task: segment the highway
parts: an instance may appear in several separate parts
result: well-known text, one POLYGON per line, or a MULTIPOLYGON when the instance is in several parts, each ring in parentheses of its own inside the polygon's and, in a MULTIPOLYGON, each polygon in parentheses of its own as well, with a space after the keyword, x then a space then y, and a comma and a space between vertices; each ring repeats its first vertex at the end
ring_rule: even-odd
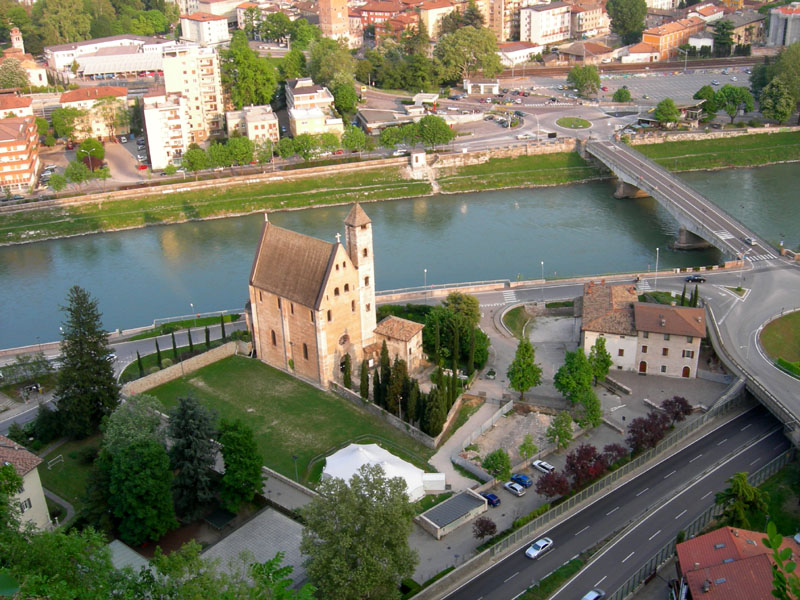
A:
POLYGON ((751 470, 770 461, 791 446, 781 432, 782 426, 761 406, 732 418, 678 453, 662 460, 637 477, 618 487, 562 523, 540 534, 554 539, 554 550, 534 562, 523 555, 526 544, 446 597, 455 600, 508 600, 514 598, 571 558, 611 537, 645 512, 656 508, 664 499, 674 495, 669 504, 655 512, 609 549, 555 598, 577 598, 600 582, 608 592, 612 592, 674 535, 712 503, 714 492, 724 489, 726 480, 734 473, 751 470), (678 489, 735 451, 737 455, 703 477, 687 492, 675 496, 678 489))

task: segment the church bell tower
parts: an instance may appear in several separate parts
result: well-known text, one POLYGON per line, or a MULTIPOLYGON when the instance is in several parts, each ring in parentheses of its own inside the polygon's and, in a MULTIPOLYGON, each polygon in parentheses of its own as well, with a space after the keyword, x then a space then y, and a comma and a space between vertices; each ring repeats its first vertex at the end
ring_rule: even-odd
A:
POLYGON ((345 220, 345 234, 346 249, 351 259, 358 271, 359 282, 361 329, 362 343, 365 347, 374 341, 374 331, 376 327, 376 317, 375 294, 373 245, 371 221, 357 202, 353 207, 345 220))

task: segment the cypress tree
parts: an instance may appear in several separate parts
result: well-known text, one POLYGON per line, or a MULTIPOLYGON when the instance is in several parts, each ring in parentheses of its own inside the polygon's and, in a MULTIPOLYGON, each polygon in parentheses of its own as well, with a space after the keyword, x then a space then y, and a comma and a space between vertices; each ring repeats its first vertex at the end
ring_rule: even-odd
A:
POLYGON ((440 353, 440 345, 441 341, 440 326, 439 320, 437 318, 435 325, 434 353, 434 358, 438 361, 440 353))
POLYGON ((699 292, 698 285, 696 284, 692 300, 692 307, 697 307, 699 300, 699 292))
POLYGON ((176 362, 178 361, 178 355, 176 341, 174 332, 171 332, 172 349, 173 357, 173 361, 176 362))
POLYGON ((226 337, 225 326, 224 315, 220 315, 221 336, 221 339, 224 341, 226 337))
POLYGON ((205 342, 206 350, 210 350, 210 332, 208 327, 206 326, 204 331, 205 335, 205 342))
POLYGON ((475 369, 474 367, 475 341, 475 330, 476 329, 472 328, 470 340, 470 344, 466 368, 466 375, 471 376, 475 369))
POLYGON ((191 335, 191 328, 187 328, 188 340, 190 354, 191 353, 193 352, 193 343, 191 335))
POLYGON ((137 362, 139 374, 140 377, 144 377, 144 370, 141 358, 138 349, 136 353, 137 355, 137 362))
POLYGON ((380 371, 381 393, 381 406, 385 405, 387 394, 387 390, 389 385, 391 374, 391 364, 387 346, 385 340, 382 343, 380 358, 380 371))
POLYGON ((412 424, 416 422, 418 418, 418 408, 420 401, 420 394, 419 385, 416 380, 412 380, 408 396, 406 411, 407 421, 412 424))
POLYGON ((373 403, 378 406, 382 406, 382 398, 381 391, 382 391, 380 379, 380 374, 378 369, 375 369, 373 376, 373 403))
POLYGON ((361 363, 360 384, 360 395, 362 399, 366 401, 369 400, 369 375, 368 371, 367 360, 366 359, 361 363))
POLYGON ((427 427, 426 434, 434 437, 440 434, 446 417, 446 412, 444 408, 444 398, 438 388, 433 388, 429 395, 426 407, 426 423, 427 427))
POLYGON ((159 369, 163 368, 162 365, 162 359, 160 350, 157 338, 154 338, 155 342, 156 352, 157 358, 157 362, 159 369))
POLYGON ((686 286, 685 282, 683 288, 682 293, 680 299, 680 306, 685 306, 686 304, 686 286))
POLYGON ((459 362, 460 356, 460 347, 458 319, 455 319, 453 329, 453 374, 456 375, 458 371, 459 362))
POLYGON ((349 354, 345 354, 344 358, 343 379, 343 385, 348 389, 352 389, 351 370, 351 359, 349 354))

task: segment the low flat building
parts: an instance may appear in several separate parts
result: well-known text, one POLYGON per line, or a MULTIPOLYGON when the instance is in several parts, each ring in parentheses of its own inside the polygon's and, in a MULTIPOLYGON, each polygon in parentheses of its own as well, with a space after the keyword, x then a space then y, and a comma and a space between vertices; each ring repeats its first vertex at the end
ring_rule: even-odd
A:
POLYGON ((115 112, 128 110, 127 88, 115 86, 99 86, 67 91, 61 94, 60 103, 62 108, 74 108, 86 111, 86 115, 76 122, 75 130, 73 135, 74 141, 81 141, 89 137, 100 139, 112 138, 117 135, 129 133, 130 129, 129 124, 123 121, 119 122, 114 117, 115 112))
POLYGON ((463 80, 463 87, 466 94, 470 95, 475 94, 479 95, 494 94, 499 94, 500 88, 500 84, 498 79, 471 78, 463 80))
POLYGON ((507 67, 510 67, 530 62, 532 58, 543 51, 544 47, 530 42, 508 42, 498 44, 498 48, 497 53, 502 64, 507 67))
POLYGON ((193 140, 188 124, 189 120, 189 108, 187 99, 180 93, 167 94, 163 87, 147 92, 142 99, 142 105, 148 150, 152 170, 160 170, 165 168, 170 164, 179 164, 183 154, 193 140))
POLYGON ((82 56, 95 53, 102 48, 118 48, 128 46, 135 46, 143 52, 161 52, 164 45, 174 44, 174 41, 160 38, 126 34, 89 40, 44 47, 44 56, 50 68, 62 71, 69 70, 75 60, 82 56))
POLYGON ((332 133, 340 137, 345 129, 341 118, 332 116, 328 111, 318 108, 303 109, 295 108, 289 110, 290 128, 292 136, 296 136, 302 134, 316 135, 326 133, 332 133))
POLYGON ((285 89, 287 109, 310 109, 314 108, 329 109, 333 102, 333 97, 329 90, 324 86, 316 84, 308 77, 287 80, 285 89))
POLYGON ((394 316, 388 316, 378 323, 375 332, 376 341, 374 345, 378 346, 378 355, 382 341, 386 342, 389 355, 392 360, 396 358, 406 362, 409 372, 416 370, 419 366, 423 357, 422 342, 422 333, 424 325, 394 316))
POLYGON ((422 528, 438 540, 474 518, 488 510, 488 504, 486 499, 471 490, 467 489, 446 500, 418 516, 414 519, 422 528))
POLYGON ((688 17, 697 16, 709 24, 717 22, 723 18, 725 14, 724 8, 708 3, 706 4, 696 5, 691 7, 687 14, 688 17))
POLYGON ((231 37, 228 28, 228 20, 226 16, 202 12, 198 11, 189 15, 182 15, 180 19, 181 29, 181 40, 198 43, 202 46, 215 46, 229 42, 231 37))
MULTIPOLYGON (((13 501, 17 502, 20 510, 22 523, 32 523, 36 528, 41 530, 47 528, 50 523, 49 515, 37 467, 42 463, 42 459, 35 455, 5 436, 0 435, 0 464, 11 464, 23 481, 22 487, 13 497, 13 501)), ((0 153, 5 145, 4 138, 5 121, 0 124, 0 153)))
POLYGON ((713 48, 713 40, 714 36, 712 32, 705 30, 691 35, 688 40, 688 44, 694 48, 699 52, 703 47, 708 48, 709 56, 713 48))
POLYGON ((420 118, 408 113, 385 109, 362 109, 357 112, 356 118, 361 128, 369 134, 376 133, 388 127, 411 123, 420 118))
POLYGON ((0 94, 0 119, 4 119, 8 117, 21 117, 33 115, 32 106, 32 97, 18 96, 14 94, 0 94))
POLYGON ((275 143, 279 142, 279 130, 278 119, 268 104, 263 106, 250 106, 238 111, 230 111, 226 113, 227 132, 229 137, 237 131, 243 136, 258 144, 268 139, 275 143))
POLYGON ((558 51, 560 55, 566 57, 570 63, 597 64, 604 62, 610 62, 614 56, 614 50, 598 43, 592 42, 576 42, 566 47, 560 47, 558 51))
POLYGON ((658 62, 660 57, 659 50, 650 44, 644 42, 640 42, 629 47, 626 52, 621 54, 620 60, 623 64, 634 63, 658 62))

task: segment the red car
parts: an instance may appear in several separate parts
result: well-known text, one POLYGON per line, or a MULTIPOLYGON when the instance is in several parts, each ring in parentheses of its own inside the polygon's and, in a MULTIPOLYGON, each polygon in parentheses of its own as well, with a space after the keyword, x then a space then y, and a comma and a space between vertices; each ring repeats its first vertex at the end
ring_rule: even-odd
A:
POLYGON ((137 166, 138 170, 146 170, 149 168, 148 165, 144 164, 141 164, 137 166))
POLYGON ((334 152, 335 155, 341 155, 345 152, 344 151, 343 149, 339 149, 334 152))
POLYGON ((69 141, 66 144, 66 149, 69 150, 73 150, 75 146, 74 143, 75 142, 69 141))
POLYGON ((603 86, 602 88, 601 86, 601 90, 605 92, 609 91, 607 86, 603 86))

